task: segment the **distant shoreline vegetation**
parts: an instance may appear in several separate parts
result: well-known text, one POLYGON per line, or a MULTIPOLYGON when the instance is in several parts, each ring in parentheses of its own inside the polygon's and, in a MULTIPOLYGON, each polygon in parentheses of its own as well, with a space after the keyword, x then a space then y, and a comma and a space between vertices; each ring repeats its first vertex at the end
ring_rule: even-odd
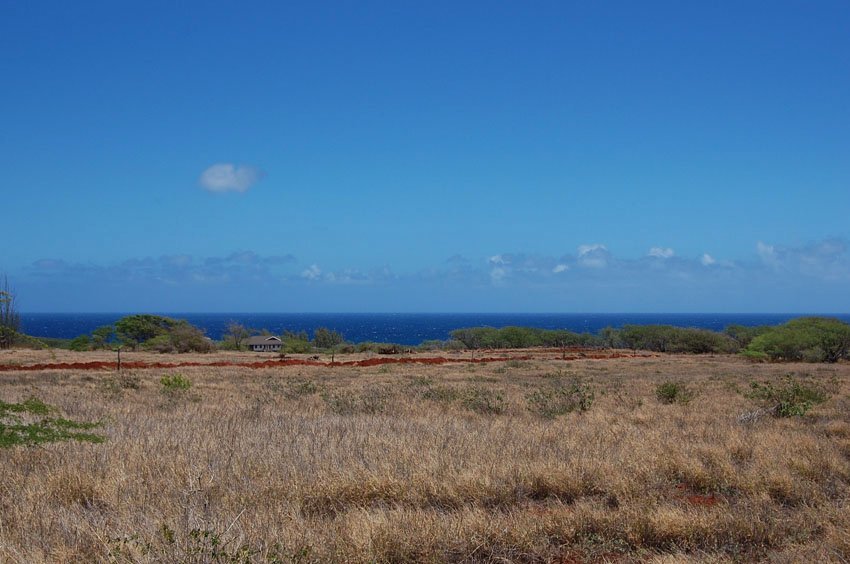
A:
MULTIPOLYGON (((446 351, 524 348, 611 348, 667 353, 700 354, 740 354, 751 361, 837 362, 850 359, 850 324, 836 318, 811 316, 796 318, 778 325, 746 326, 732 323, 719 332, 708 329, 659 324, 626 324, 618 328, 606 327, 595 333, 519 326, 495 327, 468 327, 452 330, 448 340, 424 340, 417 345, 366 341, 357 343, 347 342, 343 334, 325 327, 317 327, 309 335, 307 331, 284 331, 281 335, 281 354, 372 352, 382 354, 396 354, 419 351, 446 351)), ((38 338, 16 333, 13 346, 36 348, 61 348, 76 351, 103 350, 141 350, 164 353, 206 353, 218 350, 247 350, 247 341, 253 335, 273 335, 267 331, 231 322, 221 340, 215 341, 205 336, 204 331, 182 319, 146 314, 124 316, 112 325, 105 325, 73 339, 38 338)))

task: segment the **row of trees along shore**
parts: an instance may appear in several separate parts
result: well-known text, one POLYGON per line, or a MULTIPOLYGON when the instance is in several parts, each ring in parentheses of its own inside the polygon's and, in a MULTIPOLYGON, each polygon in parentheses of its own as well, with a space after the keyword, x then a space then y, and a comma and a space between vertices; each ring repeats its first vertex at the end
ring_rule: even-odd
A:
MULTIPOLYGON (((606 327, 596 334, 513 326, 499 328, 487 327, 460 328, 451 332, 448 340, 428 340, 417 346, 372 342, 348 343, 340 332, 321 327, 314 330, 312 336, 305 331, 285 331, 281 336, 283 354, 303 354, 319 352, 349 353, 370 352, 389 354, 418 351, 450 351, 488 349, 555 348, 565 352, 572 348, 624 349, 665 353, 702 354, 737 354, 754 361, 775 361, 836 362, 850 360, 850 325, 835 318, 817 317, 801 317, 777 326, 753 326, 731 325, 720 331, 664 325, 625 325, 619 328, 606 327)), ((230 323, 222 340, 216 342, 206 337, 203 331, 184 320, 146 314, 125 316, 113 325, 103 326, 71 340, 37 339, 20 334, 17 328, 18 320, 4 312, 0 301, 0 320, 12 319, 0 328, 3 346, 51 346, 80 351, 106 349, 142 350, 166 353, 205 353, 217 350, 246 350, 248 338, 255 335, 272 335, 267 331, 252 329, 237 323, 230 323)))
MULTIPOLYGON (((822 317, 801 317, 776 326, 755 326, 729 325, 722 331, 661 325, 625 325, 619 328, 606 327, 596 334, 513 326, 499 328, 487 327, 460 328, 451 332, 448 340, 428 340, 415 347, 391 343, 347 343, 341 333, 324 327, 315 329, 311 338, 306 331, 285 331, 282 336, 282 354, 321 352, 351 353, 368 351, 389 354, 414 351, 497 349, 546 347, 566 350, 573 347, 590 348, 617 348, 668 353, 705 354, 739 354, 753 361, 775 361, 836 362, 850 360, 850 325, 836 318, 822 317)), ((20 333, 20 316, 16 308, 15 295, 4 276, 0 285, 0 348, 21 347, 41 348, 51 346, 79 351, 117 348, 154 351, 163 353, 210 352, 217 350, 243 350, 252 335, 271 335, 268 331, 252 329, 235 322, 230 323, 222 340, 218 342, 209 339, 202 330, 184 320, 149 314, 130 315, 71 340, 35 338, 20 333)))

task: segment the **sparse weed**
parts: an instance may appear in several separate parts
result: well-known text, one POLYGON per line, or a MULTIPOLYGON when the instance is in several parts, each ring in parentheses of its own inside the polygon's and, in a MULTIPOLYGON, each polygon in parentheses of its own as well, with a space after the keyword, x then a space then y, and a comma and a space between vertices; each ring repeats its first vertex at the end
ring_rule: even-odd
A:
POLYGON ((101 388, 106 395, 115 398, 119 398, 123 396, 125 390, 139 390, 141 387, 141 379, 136 375, 132 373, 123 372, 106 377, 101 382, 101 388))
POLYGON ((378 386, 372 386, 363 390, 356 394, 349 391, 339 391, 322 393, 322 397, 329 409, 334 413, 340 415, 352 415, 357 413, 368 414, 377 414, 385 411, 389 402, 390 397, 386 390, 378 386))
POLYGON ((450 386, 428 386, 422 393, 422 398, 440 403, 450 403, 459 399, 460 393, 458 389, 450 386))
POLYGON ((587 384, 582 384, 576 381, 567 386, 559 385, 537 389, 526 396, 529 410, 547 419, 552 419, 576 410, 584 412, 590 409, 594 399, 594 393, 587 384))
POLYGON ((505 398, 503 392, 499 390, 493 390, 489 388, 479 387, 474 387, 466 389, 462 396, 462 403, 464 407, 477 413, 491 415, 497 415, 503 413, 505 409, 505 398))
POLYGON ((682 382, 678 381, 665 381, 657 387, 655 393, 658 400, 664 404, 672 404, 676 403, 683 404, 688 404, 695 396, 695 392, 682 382))
POLYGON ((416 376, 411 379, 411 385, 418 386, 430 386, 434 382, 433 378, 422 376, 416 376))
POLYGON ((319 385, 311 380, 295 379, 288 382, 284 393, 288 398, 292 399, 303 396, 312 395, 319 392, 319 385))

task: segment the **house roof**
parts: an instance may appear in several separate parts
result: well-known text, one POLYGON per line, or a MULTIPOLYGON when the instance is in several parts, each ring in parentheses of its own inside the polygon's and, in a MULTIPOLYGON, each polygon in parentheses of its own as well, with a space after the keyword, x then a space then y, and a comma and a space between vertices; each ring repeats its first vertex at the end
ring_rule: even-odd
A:
POLYGON ((255 345, 278 344, 282 343, 281 339, 275 336, 253 336, 248 339, 247 343, 252 346, 255 345))

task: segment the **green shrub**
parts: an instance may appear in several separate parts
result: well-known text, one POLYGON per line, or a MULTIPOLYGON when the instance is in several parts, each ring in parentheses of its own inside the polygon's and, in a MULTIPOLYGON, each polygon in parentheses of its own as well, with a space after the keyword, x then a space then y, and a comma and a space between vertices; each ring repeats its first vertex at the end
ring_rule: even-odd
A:
POLYGON ((759 363, 768 361, 770 357, 765 353, 761 351, 751 350, 747 349, 740 352, 740 356, 749 361, 759 363))
POLYGON ((313 348, 309 341, 293 340, 284 340, 282 348, 283 352, 290 354, 304 354, 312 352, 313 348))
POLYGON ((574 382, 568 386, 559 385, 538 389, 526 396, 529 410, 547 419, 553 419, 557 417, 577 410, 583 412, 589 410, 594 400, 594 394, 588 385, 574 382))
MULTIPOLYGON (((474 327, 457 329, 451 332, 451 341, 457 342, 464 348, 472 349, 485 348, 518 348, 541 347, 594 346, 601 345, 602 339, 586 333, 580 334, 565 330, 548 330, 529 327, 508 326, 503 328, 481 327, 474 327)), ((453 344, 451 350, 461 350, 458 346, 453 344)))
POLYGON ((822 403, 828 399, 829 395, 825 390, 818 386, 807 384, 795 378, 792 374, 787 374, 777 385, 770 382, 752 382, 750 391, 746 396, 759 402, 776 417, 804 416, 814 405, 822 403))
POLYGON ((495 391, 488 388, 475 387, 467 389, 463 395, 462 399, 462 403, 465 408, 480 414, 490 414, 495 415, 503 413, 505 406, 504 394, 500 391, 495 391))
POLYGON ((745 348, 757 337, 771 330, 773 328, 769 326, 745 326, 734 324, 726 327, 723 332, 734 340, 740 348, 745 348))
POLYGON ((179 393, 187 391, 191 388, 192 384, 191 380, 189 378, 179 374, 174 374, 170 375, 164 375, 160 380, 163 392, 169 394, 179 393))
MULTIPOLYGON (((738 343, 728 335, 703 329, 677 327, 668 325, 625 325, 620 331, 616 332, 616 340, 626 348, 664 352, 687 353, 691 354, 724 353, 736 352, 739 348, 738 343)), ((610 335, 605 340, 609 341, 615 337, 610 335)))
POLYGON ((832 363, 850 357, 850 325, 834 318, 811 317, 802 317, 773 328, 753 339, 746 350, 755 353, 762 353, 772 360, 783 361, 825 362, 832 363))
POLYGON ((459 399, 460 393, 456 388, 448 386, 434 386, 428 385, 422 392, 422 398, 440 403, 450 403, 459 399))
POLYGON ((91 349, 91 340, 88 335, 80 335, 69 342, 68 346, 69 350, 80 352, 87 351, 91 349))
POLYGON ((656 396, 659 401, 664 404, 674 404, 672 403, 687 404, 692 400, 695 394, 692 390, 687 387, 684 383, 675 381, 667 381, 656 387, 656 396))
POLYGON ((21 403, 8 403, 0 401, 0 448, 10 448, 16 446, 32 446, 50 442, 73 440, 83 442, 101 443, 105 441, 105 437, 93 433, 85 432, 100 426, 100 422, 86 423, 77 422, 60 417, 53 416, 57 410, 35 398, 31 398, 21 403))

